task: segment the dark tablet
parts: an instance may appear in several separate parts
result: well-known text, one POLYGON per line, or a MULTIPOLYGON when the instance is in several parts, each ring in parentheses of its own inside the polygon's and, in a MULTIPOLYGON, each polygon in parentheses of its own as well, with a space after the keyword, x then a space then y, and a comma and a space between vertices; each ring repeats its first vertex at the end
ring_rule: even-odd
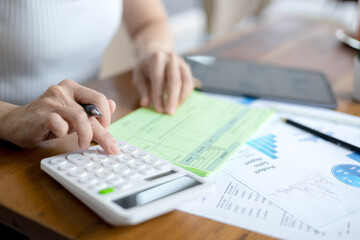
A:
POLYGON ((297 69, 257 63, 231 59, 218 58, 207 56, 188 56, 185 59, 190 66, 195 77, 201 80, 203 86, 199 89, 200 91, 258 98, 288 102, 329 108, 333 109, 337 107, 337 102, 330 85, 325 75, 321 72, 297 69))

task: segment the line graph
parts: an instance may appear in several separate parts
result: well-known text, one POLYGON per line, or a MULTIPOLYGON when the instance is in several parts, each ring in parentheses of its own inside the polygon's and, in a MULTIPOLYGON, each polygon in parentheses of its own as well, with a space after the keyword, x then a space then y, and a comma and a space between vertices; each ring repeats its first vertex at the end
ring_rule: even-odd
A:
POLYGON ((320 174, 314 174, 302 180, 284 187, 279 188, 274 191, 269 195, 272 197, 278 197, 285 194, 286 195, 290 195, 297 192, 305 193, 306 194, 314 197, 319 194, 320 195, 324 195, 334 199, 338 201, 341 201, 340 197, 330 188, 334 186, 334 184, 325 177, 320 174))

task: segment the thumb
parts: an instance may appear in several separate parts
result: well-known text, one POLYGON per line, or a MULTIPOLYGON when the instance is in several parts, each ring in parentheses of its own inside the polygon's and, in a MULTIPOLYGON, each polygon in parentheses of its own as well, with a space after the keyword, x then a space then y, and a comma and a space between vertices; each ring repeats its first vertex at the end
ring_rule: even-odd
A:
POLYGON ((113 100, 109 99, 108 98, 109 109, 110 107, 110 111, 111 115, 115 110, 116 108, 116 104, 113 100))

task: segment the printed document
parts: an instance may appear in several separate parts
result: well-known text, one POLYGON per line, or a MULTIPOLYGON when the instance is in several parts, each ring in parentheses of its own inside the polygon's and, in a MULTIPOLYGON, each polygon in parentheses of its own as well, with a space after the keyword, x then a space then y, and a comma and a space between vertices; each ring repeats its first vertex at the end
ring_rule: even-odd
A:
MULTIPOLYGON (((232 157, 238 159, 230 165, 226 165, 225 169, 240 181, 266 197, 304 222, 319 230, 325 230, 349 220, 358 218, 360 211, 360 206, 357 201, 360 197, 360 155, 335 145, 320 138, 284 123, 277 118, 266 125, 232 157)), ((360 128, 356 126, 349 126, 333 120, 339 115, 339 119, 345 120, 343 114, 330 110, 320 109, 328 117, 333 116, 331 121, 291 114, 281 113, 281 117, 286 117, 310 127, 353 144, 359 145, 360 128)), ((235 102, 258 107, 277 104, 275 102, 219 95, 212 96, 235 102)), ((290 110, 292 104, 287 104, 290 110)), ((302 108, 296 105, 295 109, 302 108)), ((303 106, 305 113, 307 107, 303 106)))
POLYGON ((179 107, 175 115, 171 116, 164 114, 160 114, 150 109, 141 108, 128 115, 112 124, 109 129, 110 133, 118 140, 125 140, 158 156, 196 173, 202 176, 207 176, 218 168, 229 156, 249 139, 252 135, 272 114, 272 110, 267 110, 249 107, 230 102, 209 97, 201 93, 194 92, 183 105, 179 107))
MULTIPOLYGON (((354 165, 358 166, 360 162, 359 154, 348 151, 324 140, 278 121, 272 122, 263 126, 255 136, 232 157, 211 178, 216 184, 216 193, 199 200, 185 205, 179 208, 180 210, 275 237, 287 239, 358 239, 360 232, 360 220, 357 208, 359 196, 353 193, 358 193, 358 188, 351 178, 346 178, 344 169, 338 168, 339 172, 332 171, 324 176, 320 174, 311 175, 314 167, 318 165, 316 159, 331 160, 324 163, 335 170, 334 166, 342 165, 346 162, 353 167, 348 168, 350 174, 354 165), (304 164, 309 163, 309 177, 304 179, 300 184, 289 184, 293 177, 289 177, 289 183, 285 178, 284 183, 278 183, 279 186, 286 186, 277 192, 279 198, 281 194, 290 195, 284 205, 286 209, 291 209, 295 216, 282 209, 283 205, 276 205, 267 198, 244 185, 244 181, 251 187, 242 171, 236 171, 244 166, 255 168, 258 174, 274 170, 273 166, 268 164, 283 156, 283 152, 290 152, 288 158, 303 161, 297 157, 297 153, 303 154, 304 151, 310 154, 309 158, 314 162, 304 160, 304 164), (311 209, 314 213, 310 216, 328 222, 332 221, 321 217, 318 206, 330 212, 330 216, 336 218, 335 213, 340 213, 334 224, 328 224, 322 229, 318 230, 299 220, 295 215, 303 216, 302 209, 311 209), (349 191, 344 195, 339 194, 344 185, 349 191), (278 124, 284 125, 280 130, 273 127, 278 124), (349 208, 355 209, 349 215, 345 214, 349 208), (340 188, 340 192, 331 190, 336 187, 340 188), (315 201, 316 205, 311 199, 324 200, 319 202, 315 201), (280 145, 289 147, 283 151, 280 145), (291 196, 300 195, 300 199, 291 196), (333 164, 334 159, 338 159, 337 163, 333 164), (334 148, 338 154, 333 155, 334 148), (317 154, 321 151, 323 152, 323 156, 317 154), (295 147, 295 153, 291 152, 295 147)), ((342 123, 347 121, 346 114, 330 111, 322 110, 329 121, 320 118, 316 119, 299 115, 280 113, 284 117, 289 118, 320 131, 356 145, 360 142, 360 128, 356 126, 349 126, 342 123), (336 121, 338 115, 340 121, 336 121)), ((223 99, 259 107, 268 105, 269 101, 213 95, 223 99)), ((299 164, 287 167, 294 176, 300 176, 304 167, 300 166, 300 172, 296 171, 299 164)), ((276 183, 277 177, 269 178, 263 178, 259 185, 269 182, 274 178, 276 183)), ((286 108, 292 108, 291 103, 286 108)), ((260 187, 265 194, 267 191, 260 187)), ((296 110, 302 107, 295 106, 296 110)), ((270 101, 271 105, 276 104, 270 101)))
MULTIPOLYGON (((215 193, 204 197, 195 201, 182 205, 177 209, 185 212, 207 218, 224 223, 281 239, 304 240, 354 240, 359 238, 360 232, 360 221, 349 221, 336 227, 324 232, 318 231, 302 222, 267 199, 244 185, 236 179, 220 168, 219 170, 209 177, 215 183, 215 193)), ((228 165, 225 162, 224 166, 228 165)))

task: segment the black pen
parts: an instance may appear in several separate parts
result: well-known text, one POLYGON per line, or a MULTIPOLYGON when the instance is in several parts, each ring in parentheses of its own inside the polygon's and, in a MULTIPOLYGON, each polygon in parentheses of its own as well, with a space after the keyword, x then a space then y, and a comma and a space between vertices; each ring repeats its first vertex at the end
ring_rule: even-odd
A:
POLYGON ((288 119, 282 119, 284 122, 310 133, 315 135, 323 139, 333 143, 339 146, 355 152, 360 153, 360 148, 351 144, 348 143, 341 140, 328 135, 315 130, 293 121, 288 119))
POLYGON ((90 104, 81 104, 81 105, 90 116, 98 117, 102 116, 102 112, 94 105, 90 104))

